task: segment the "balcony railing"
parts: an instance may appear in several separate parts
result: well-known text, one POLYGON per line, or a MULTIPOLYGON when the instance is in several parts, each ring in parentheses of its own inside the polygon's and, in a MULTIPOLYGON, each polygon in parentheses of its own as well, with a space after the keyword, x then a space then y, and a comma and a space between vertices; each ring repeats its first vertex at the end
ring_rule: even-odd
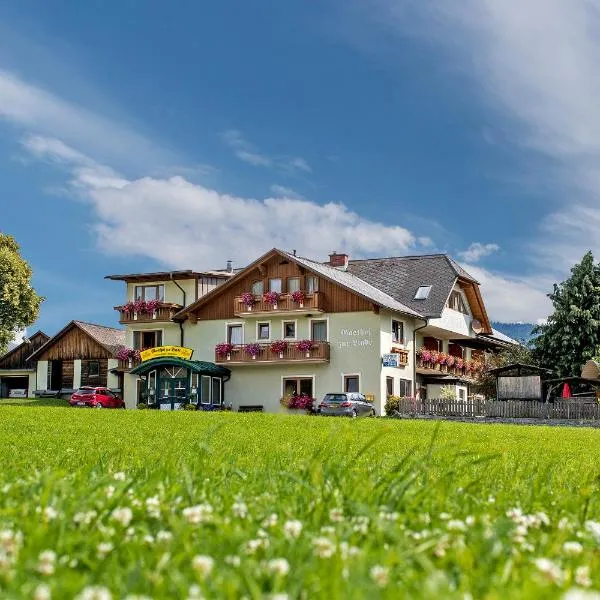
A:
POLYGON ((126 311, 124 306, 118 306, 114 308, 120 312, 119 322, 122 324, 137 323, 167 322, 171 321, 174 314, 180 310, 181 310, 182 306, 178 304, 168 303, 160 303, 156 310, 150 312, 146 311, 138 312, 126 311))
POLYGON ((140 364, 141 364, 141 360, 139 359, 128 359, 126 360, 119 360, 118 364, 118 368, 119 370, 128 371, 134 368, 140 364))
POLYGON ((248 305, 244 303, 241 296, 235 297, 234 302, 234 314, 237 316, 252 316, 268 314, 296 314, 321 312, 325 312, 323 293, 315 292, 310 294, 306 293, 302 302, 298 302, 294 301, 291 294, 282 294, 278 299, 276 304, 269 303, 261 296, 255 296, 253 305, 248 305))
POLYGON ((271 348, 271 344, 267 343, 263 344, 256 344, 259 348, 259 352, 254 356, 248 353, 245 345, 234 345, 230 353, 224 354, 215 352, 215 363, 221 364, 234 365, 277 364, 290 362, 299 363, 299 362, 310 363, 325 363, 329 361, 330 357, 330 346, 329 342, 314 342, 313 348, 308 351, 299 350, 293 342, 290 342, 287 347, 283 352, 274 352, 271 348))

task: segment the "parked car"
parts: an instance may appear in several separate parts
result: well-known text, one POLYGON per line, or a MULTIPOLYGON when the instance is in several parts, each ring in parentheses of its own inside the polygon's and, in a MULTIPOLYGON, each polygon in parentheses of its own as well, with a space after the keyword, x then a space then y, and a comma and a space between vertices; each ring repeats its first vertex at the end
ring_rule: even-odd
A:
POLYGON ((89 387, 85 386, 80 388, 71 396, 70 405, 74 407, 110 408, 125 408, 125 403, 121 398, 107 388, 101 387, 89 387))
POLYGON ((372 404, 366 398, 363 394, 352 392, 346 392, 342 393, 327 393, 317 407, 317 413, 328 416, 346 416, 354 418, 360 416, 376 416, 376 412, 372 404))

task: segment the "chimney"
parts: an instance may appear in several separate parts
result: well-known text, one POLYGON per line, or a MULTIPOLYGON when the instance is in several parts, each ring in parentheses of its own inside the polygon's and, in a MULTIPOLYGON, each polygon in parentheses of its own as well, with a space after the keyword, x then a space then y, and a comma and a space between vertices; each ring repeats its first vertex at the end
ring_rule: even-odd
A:
POLYGON ((228 259, 226 267, 227 272, 231 273, 233 272, 232 261, 228 259))
POLYGON ((346 269, 348 265, 348 259, 349 259, 348 255, 343 253, 341 254, 336 253, 334 250, 329 256, 329 265, 337 268, 346 269))

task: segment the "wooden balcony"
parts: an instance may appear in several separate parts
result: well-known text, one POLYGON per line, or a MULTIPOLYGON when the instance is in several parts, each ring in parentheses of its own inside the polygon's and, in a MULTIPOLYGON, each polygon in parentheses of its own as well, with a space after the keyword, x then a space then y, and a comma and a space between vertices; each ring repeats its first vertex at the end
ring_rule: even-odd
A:
POLYGON ((327 363, 330 359, 330 346, 329 342, 315 342, 313 347, 308 353, 297 349, 294 342, 290 342, 286 350, 282 353, 273 352, 270 348, 270 343, 260 344, 260 353, 254 357, 246 353, 244 345, 235 345, 231 353, 227 355, 220 355, 215 352, 215 363, 229 366, 236 365, 242 366, 263 365, 272 365, 294 363, 327 363))
POLYGON ((264 300, 262 296, 255 296, 255 302, 252 306, 248 306, 242 302, 242 296, 234 297, 234 314, 239 317, 252 317, 269 315, 290 316, 296 315, 321 313, 325 312, 324 297, 322 293, 318 292, 310 294, 306 294, 302 303, 295 303, 290 294, 282 294, 279 298, 277 304, 272 304, 264 300))
POLYGON ((162 322, 167 322, 171 321, 174 314, 180 310, 181 310, 182 306, 178 304, 168 303, 161 303, 153 313, 146 312, 134 313, 125 311, 123 306, 118 306, 114 308, 120 312, 119 322, 122 324, 145 323, 162 322))
POLYGON ((141 360, 137 359, 132 359, 130 360, 119 360, 118 363, 118 370, 122 371, 127 372, 141 364, 141 360))

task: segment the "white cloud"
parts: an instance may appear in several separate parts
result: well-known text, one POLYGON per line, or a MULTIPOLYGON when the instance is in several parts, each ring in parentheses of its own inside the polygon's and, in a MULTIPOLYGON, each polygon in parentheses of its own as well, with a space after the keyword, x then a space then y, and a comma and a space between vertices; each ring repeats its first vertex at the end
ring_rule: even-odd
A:
POLYGON ((312 172, 312 169, 305 159, 297 157, 290 160, 288 164, 289 168, 293 170, 298 170, 310 173, 312 172))
POLYGON ((233 149, 236 156, 241 160, 253 166, 271 166, 272 162, 270 158, 257 152, 252 144, 251 144, 245 139, 240 131, 233 129, 231 129, 224 132, 221 136, 226 145, 233 149))
POLYGON ((551 312, 551 303, 544 290, 550 290, 552 285, 550 280, 537 277, 523 278, 491 272, 473 264, 463 264, 467 272, 480 282, 482 293, 490 319, 505 322, 535 322, 539 319, 544 318, 551 312))
POLYGON ((499 245, 491 243, 485 244, 477 242, 473 242, 465 251, 457 253, 461 258, 467 262, 472 263, 479 262, 483 258, 499 250, 499 245))
POLYGON ((304 197, 302 195, 296 192, 291 188, 276 184, 272 184, 269 189, 277 197, 301 199, 304 197))
POLYGON ((10 350, 22 343, 24 341, 24 337, 28 334, 26 329, 21 329, 23 330, 18 330, 15 334, 11 342, 9 342, 8 346, 8 350, 10 350))

